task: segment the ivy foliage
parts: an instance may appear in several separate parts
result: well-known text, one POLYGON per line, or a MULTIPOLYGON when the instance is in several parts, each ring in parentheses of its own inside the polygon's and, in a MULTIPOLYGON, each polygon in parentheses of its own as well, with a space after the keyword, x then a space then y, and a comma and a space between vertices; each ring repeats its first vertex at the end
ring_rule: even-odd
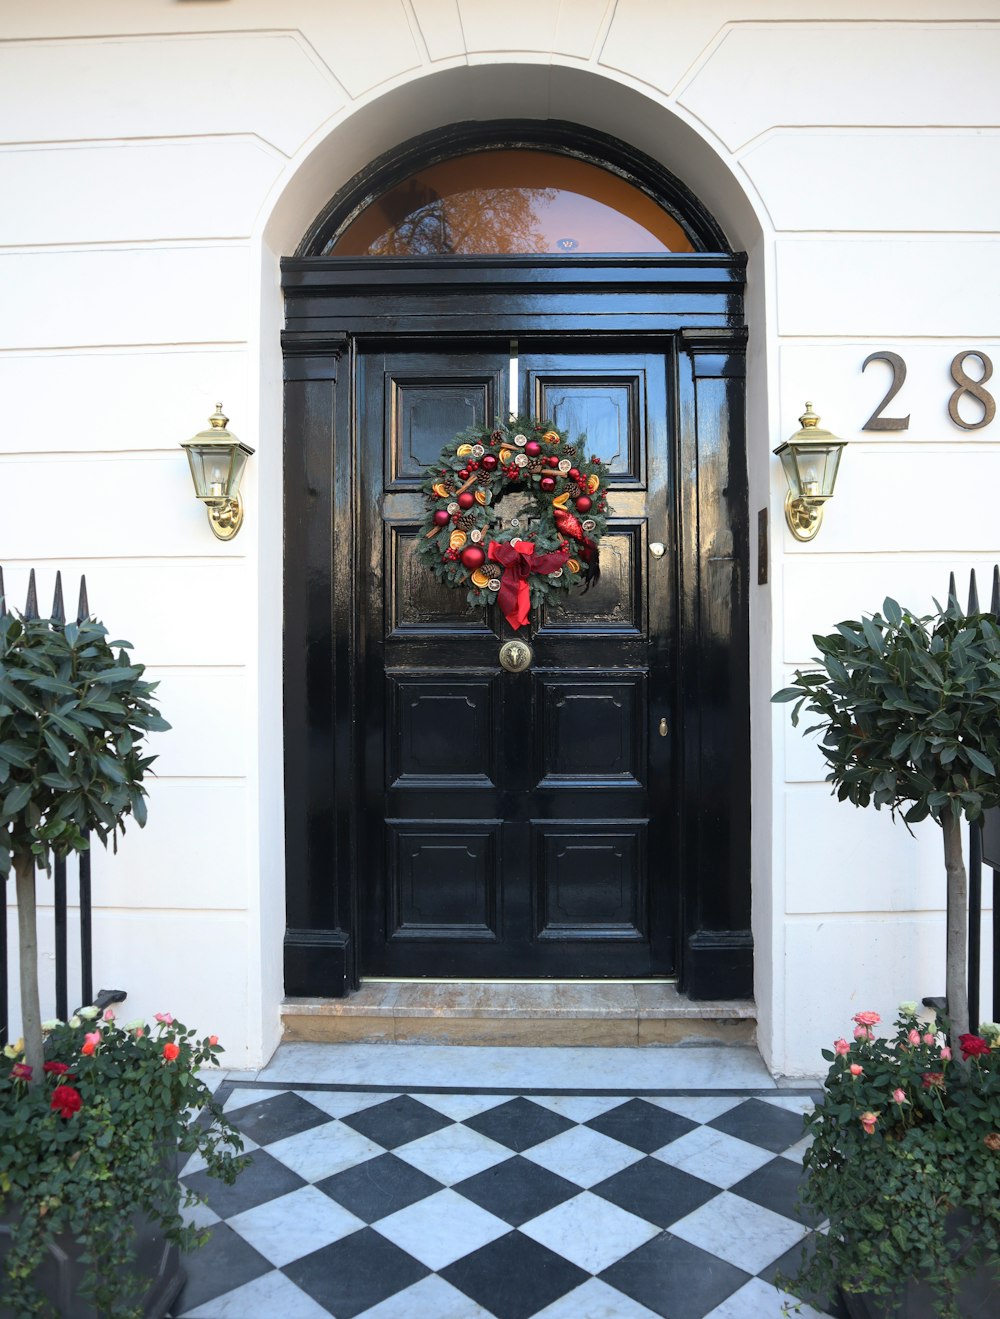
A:
POLYGON ((940 823, 945 812, 973 821, 1000 804, 1000 635, 994 615, 964 612, 953 598, 935 614, 916 616, 889 597, 874 617, 839 623, 832 634, 814 637, 822 670, 796 671, 793 684, 772 696, 774 702, 795 702, 791 720, 796 726, 803 708, 820 719, 805 731, 821 733, 820 746, 831 772, 826 775, 839 800, 902 811, 908 824, 930 817, 940 823))
POLYGON ((86 831, 92 831, 105 843, 125 830, 124 819, 131 814, 141 827, 146 817, 144 777, 155 757, 143 754, 145 734, 170 728, 151 703, 156 684, 143 680, 144 666, 129 662, 127 641, 108 642, 106 629, 94 620, 63 624, 43 619, 25 619, 0 607, 0 877, 8 876, 14 857, 32 854, 39 868, 47 868, 49 855, 63 855, 86 848, 86 831))

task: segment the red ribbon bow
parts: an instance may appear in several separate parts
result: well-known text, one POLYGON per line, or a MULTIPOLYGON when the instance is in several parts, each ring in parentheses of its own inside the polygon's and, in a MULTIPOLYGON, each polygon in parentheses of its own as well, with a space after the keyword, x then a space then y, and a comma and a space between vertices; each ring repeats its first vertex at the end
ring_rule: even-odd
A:
POLYGON ((501 610, 513 628, 517 629, 528 621, 530 610, 530 596, 529 579, 532 574, 548 575, 563 567, 569 557, 567 549, 540 555, 534 553, 534 542, 521 541, 516 544, 490 542, 487 558, 504 566, 498 598, 501 610))

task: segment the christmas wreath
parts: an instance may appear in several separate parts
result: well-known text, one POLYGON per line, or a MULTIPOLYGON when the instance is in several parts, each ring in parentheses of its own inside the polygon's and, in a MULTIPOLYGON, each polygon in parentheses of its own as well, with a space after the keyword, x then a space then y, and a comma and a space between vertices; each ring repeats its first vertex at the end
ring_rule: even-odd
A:
POLYGON ((444 446, 437 462, 425 470, 422 487, 427 503, 419 539, 418 557, 447 586, 467 589, 469 603, 482 607, 496 602, 515 630, 528 621, 530 608, 579 585, 585 591, 599 580, 599 543, 607 524, 607 467, 596 456, 585 457, 584 436, 571 445, 565 434, 546 422, 520 417, 506 423, 466 429, 444 446), (524 495, 523 506, 503 519, 497 508, 502 497, 512 493, 524 495))

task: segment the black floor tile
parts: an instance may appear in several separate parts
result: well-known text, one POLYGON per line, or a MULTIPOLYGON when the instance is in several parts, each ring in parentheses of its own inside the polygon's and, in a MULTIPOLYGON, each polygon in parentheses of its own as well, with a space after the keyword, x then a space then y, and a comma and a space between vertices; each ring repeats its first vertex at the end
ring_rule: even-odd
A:
POLYGON ((465 1120, 465 1125, 517 1152, 522 1152, 569 1129, 577 1124, 566 1118, 523 1097, 519 1097, 465 1120))
POLYGON ((345 1117, 341 1121, 387 1149, 392 1149, 452 1124, 452 1120, 409 1096, 403 1095, 345 1117))
POLYGON ((773 1284, 780 1274, 785 1289, 821 1313, 829 1316, 833 1319, 849 1319, 847 1310, 839 1296, 821 1295, 810 1289, 789 1285, 789 1280, 795 1277, 802 1266, 804 1252, 807 1257, 811 1254, 814 1243, 814 1237, 807 1237, 804 1242, 798 1243, 760 1273, 759 1277, 773 1284))
POLYGON ((799 1141, 804 1135, 803 1117, 799 1114, 793 1113, 755 1098, 750 1098, 711 1121, 706 1125, 776 1153, 780 1153, 799 1141))
POLYGON ((392 1154, 387 1153, 324 1179, 316 1184, 318 1188, 367 1223, 371 1224, 442 1189, 439 1182, 392 1154))
POLYGON ((543 1246, 515 1231, 466 1256, 440 1271, 440 1275, 499 1319, 526 1319, 585 1281, 589 1275, 585 1271, 543 1246))
POLYGON ((719 1188, 657 1159, 647 1157, 591 1188, 593 1193, 662 1228, 666 1228, 719 1194, 719 1188))
POLYGON ((453 1190, 515 1227, 522 1224, 580 1193, 579 1186, 520 1156, 516 1156, 452 1186, 453 1190))
POLYGON ((799 1194, 804 1181, 804 1175, 802 1167, 790 1159, 777 1157, 729 1188, 734 1193, 796 1221, 815 1227, 822 1221, 822 1216, 806 1206, 799 1206, 799 1194))
POLYGON ((701 1319, 750 1279, 750 1275, 713 1255, 665 1232, 618 1261, 598 1276, 603 1280, 666 1319, 701 1319))
POLYGON ((210 1228, 211 1236, 207 1243, 197 1250, 183 1256, 183 1266, 188 1280, 172 1307, 172 1313, 179 1315, 196 1308, 271 1271, 274 1266, 224 1222, 210 1228))
POLYGON ((696 1128, 698 1123, 640 1099, 633 1099, 589 1121, 585 1125, 603 1134, 649 1154, 696 1128))
POLYGON ((285 1266, 282 1271, 298 1286, 339 1319, 350 1319, 429 1274, 430 1270, 375 1231, 367 1227, 285 1266))
POLYGON ((183 1184, 205 1199, 209 1206, 222 1218, 227 1218, 306 1185, 304 1180, 263 1150, 252 1152, 250 1165, 237 1178, 233 1185, 227 1185, 203 1170, 181 1178, 183 1184))
POLYGON ((284 1092, 274 1097, 262 1100, 237 1110, 230 1115, 233 1123, 240 1131, 259 1145, 265 1145, 277 1140, 294 1135, 332 1120, 327 1114, 292 1092, 284 1092))

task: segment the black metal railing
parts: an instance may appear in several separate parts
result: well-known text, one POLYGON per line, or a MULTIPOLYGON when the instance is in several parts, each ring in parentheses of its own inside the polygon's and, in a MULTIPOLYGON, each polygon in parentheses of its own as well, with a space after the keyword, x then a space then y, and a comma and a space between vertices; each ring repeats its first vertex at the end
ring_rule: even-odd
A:
MULTIPOLYGON (((91 854, 89 848, 76 854, 75 865, 77 872, 80 946, 80 1006, 96 1003, 102 1008, 125 999, 125 992, 116 990, 101 990, 96 999, 93 992, 91 887, 91 854)), ((54 882, 53 923, 55 965, 55 1016, 64 1021, 69 1015, 68 906, 67 859, 55 858, 52 868, 54 882)), ((7 898, 6 885, 0 905, 0 1046, 8 1042, 9 1022, 7 898)), ((61 574, 57 571, 52 609, 49 618, 53 626, 60 627, 66 623, 61 574)), ((31 569, 26 601, 22 616, 30 620, 39 620, 35 572, 31 569)), ((81 575, 76 621, 83 622, 90 614, 85 577, 81 575)), ((6 609, 3 573, 0 567, 0 614, 6 609)))
MULTIPOLYGON (((993 870, 992 941, 993 962, 991 1019, 1000 1020, 1000 912, 997 901, 1000 890, 1000 810, 985 812, 984 821, 969 825, 969 856, 968 877, 969 899, 968 986, 969 1018, 972 1030, 976 1030, 980 1021, 980 994, 983 944, 982 900, 984 863, 993 870)), ((967 614, 987 613, 995 617, 1000 626, 1000 565, 995 565, 993 571, 992 595, 989 610, 981 610, 975 568, 970 571, 968 602, 966 609, 967 614)), ((956 580, 952 572, 949 583, 949 600, 957 601, 956 580)))

